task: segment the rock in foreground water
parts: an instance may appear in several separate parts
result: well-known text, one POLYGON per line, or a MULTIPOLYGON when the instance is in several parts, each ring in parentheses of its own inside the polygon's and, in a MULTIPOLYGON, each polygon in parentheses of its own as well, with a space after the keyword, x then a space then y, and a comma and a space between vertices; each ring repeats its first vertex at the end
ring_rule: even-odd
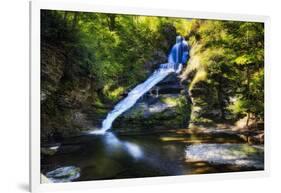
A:
POLYGON ((67 166, 65 167, 61 167, 49 172, 47 172, 46 177, 51 180, 51 181, 56 183, 63 182, 70 182, 80 177, 80 168, 73 166, 67 166))
POLYGON ((187 161, 205 161, 214 164, 229 164, 244 167, 253 167, 259 169, 263 169, 264 163, 263 156, 259 156, 265 152, 263 146, 253 146, 246 144, 194 144, 196 145, 191 145, 186 148, 186 157, 187 161))

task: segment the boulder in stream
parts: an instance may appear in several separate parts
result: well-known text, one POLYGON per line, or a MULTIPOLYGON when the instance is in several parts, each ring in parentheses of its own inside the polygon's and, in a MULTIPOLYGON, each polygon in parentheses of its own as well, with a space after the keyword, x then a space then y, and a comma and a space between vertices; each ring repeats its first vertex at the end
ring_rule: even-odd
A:
POLYGON ((66 167, 61 167, 54 170, 46 173, 46 177, 50 180, 55 183, 66 182, 70 182, 80 177, 80 168, 73 166, 64 166, 66 167))
POLYGON ((253 167, 259 169, 264 169, 264 161, 263 159, 264 149, 262 145, 254 145, 256 146, 245 144, 195 144, 187 147, 185 151, 186 153, 186 160, 189 162, 199 161, 203 161, 208 162, 214 164, 227 164, 234 165, 242 167, 253 167))

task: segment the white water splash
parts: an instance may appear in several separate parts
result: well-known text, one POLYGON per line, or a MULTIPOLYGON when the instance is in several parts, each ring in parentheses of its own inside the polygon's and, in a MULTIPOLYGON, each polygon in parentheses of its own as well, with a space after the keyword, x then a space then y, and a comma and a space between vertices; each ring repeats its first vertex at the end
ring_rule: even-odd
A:
POLYGON ((166 63, 160 65, 159 69, 155 70, 153 74, 144 82, 135 87, 134 89, 129 92, 127 97, 120 101, 114 108, 107 116, 105 120, 103 120, 102 127, 102 129, 89 132, 92 134, 103 134, 108 130, 110 129, 114 120, 120 115, 132 107, 136 103, 138 99, 146 93, 154 86, 161 81, 170 74, 174 72, 175 72, 174 64, 166 63))

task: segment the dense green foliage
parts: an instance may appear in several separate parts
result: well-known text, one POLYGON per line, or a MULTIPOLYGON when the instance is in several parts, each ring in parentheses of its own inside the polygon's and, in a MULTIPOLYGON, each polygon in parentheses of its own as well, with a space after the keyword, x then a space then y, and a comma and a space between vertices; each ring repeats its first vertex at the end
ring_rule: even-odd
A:
MULTIPOLYGON (((220 120, 243 117, 247 114, 249 118, 253 118, 263 121, 264 87, 264 28, 263 23, 228 21, 193 20, 188 38, 193 47, 192 53, 193 57, 184 74, 186 76, 192 72, 197 71, 191 82, 190 90, 204 82, 212 92, 209 97, 215 97, 212 108, 216 108, 220 109, 220 120)), ((210 105, 210 103, 205 105, 210 105)))
POLYGON ((182 27, 189 21, 181 19, 175 19, 151 17, 130 16, 122 15, 87 13, 77 12, 43 11, 42 22, 42 41, 48 43, 62 46, 67 54, 68 60, 68 66, 66 70, 71 74, 73 72, 72 65, 79 65, 87 70, 95 80, 96 86, 102 90, 104 96, 111 100, 116 101, 123 92, 129 87, 135 85, 146 78, 148 74, 162 62, 166 62, 166 56, 169 50, 175 41, 175 37, 177 33, 176 26, 182 26, 178 31, 184 32, 187 28, 182 27))
MULTIPOLYGON (((146 79, 148 75, 162 63, 167 61, 167 55, 174 43, 177 35, 183 35, 191 46, 190 59, 181 76, 183 86, 190 91, 192 102, 192 121, 198 121, 207 120, 216 122, 235 121, 247 116, 249 120, 263 121, 264 111, 264 28, 263 23, 232 21, 226 21, 156 17, 60 11, 44 10, 41 13, 41 77, 42 125, 43 133, 47 133, 53 130, 84 127, 85 123, 81 121, 85 113, 92 121, 100 124, 101 120, 117 101, 121 99, 132 87, 146 79)), ((190 105, 181 105, 180 112, 190 114, 190 105)))

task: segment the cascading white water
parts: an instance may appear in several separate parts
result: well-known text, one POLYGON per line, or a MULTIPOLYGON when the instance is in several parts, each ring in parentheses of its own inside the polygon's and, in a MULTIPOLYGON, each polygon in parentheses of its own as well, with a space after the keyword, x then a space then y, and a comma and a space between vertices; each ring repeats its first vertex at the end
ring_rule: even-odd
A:
POLYGON ((152 75, 144 82, 135 87, 134 89, 129 92, 127 97, 120 101, 114 108, 107 116, 105 120, 103 120, 102 125, 102 129, 90 132, 90 133, 95 134, 103 134, 111 128, 113 122, 116 118, 134 105, 140 97, 141 97, 147 92, 154 86, 161 81, 170 74, 174 72, 178 74, 182 69, 182 64, 186 64, 189 54, 188 47, 187 43, 182 36, 177 36, 176 43, 172 48, 168 56, 168 63, 161 64, 158 69, 154 71, 152 75))
POLYGON ((105 120, 103 120, 102 124, 102 128, 101 130, 93 131, 90 133, 97 134, 103 134, 108 130, 110 129, 114 120, 120 115, 124 112, 129 109, 136 103, 138 99, 151 89, 154 86, 161 81, 170 74, 170 73, 175 72, 175 65, 170 63, 166 63, 160 65, 159 69, 155 70, 151 76, 144 82, 140 84, 133 89, 129 92, 127 97, 120 101, 114 108, 107 116, 105 120))

